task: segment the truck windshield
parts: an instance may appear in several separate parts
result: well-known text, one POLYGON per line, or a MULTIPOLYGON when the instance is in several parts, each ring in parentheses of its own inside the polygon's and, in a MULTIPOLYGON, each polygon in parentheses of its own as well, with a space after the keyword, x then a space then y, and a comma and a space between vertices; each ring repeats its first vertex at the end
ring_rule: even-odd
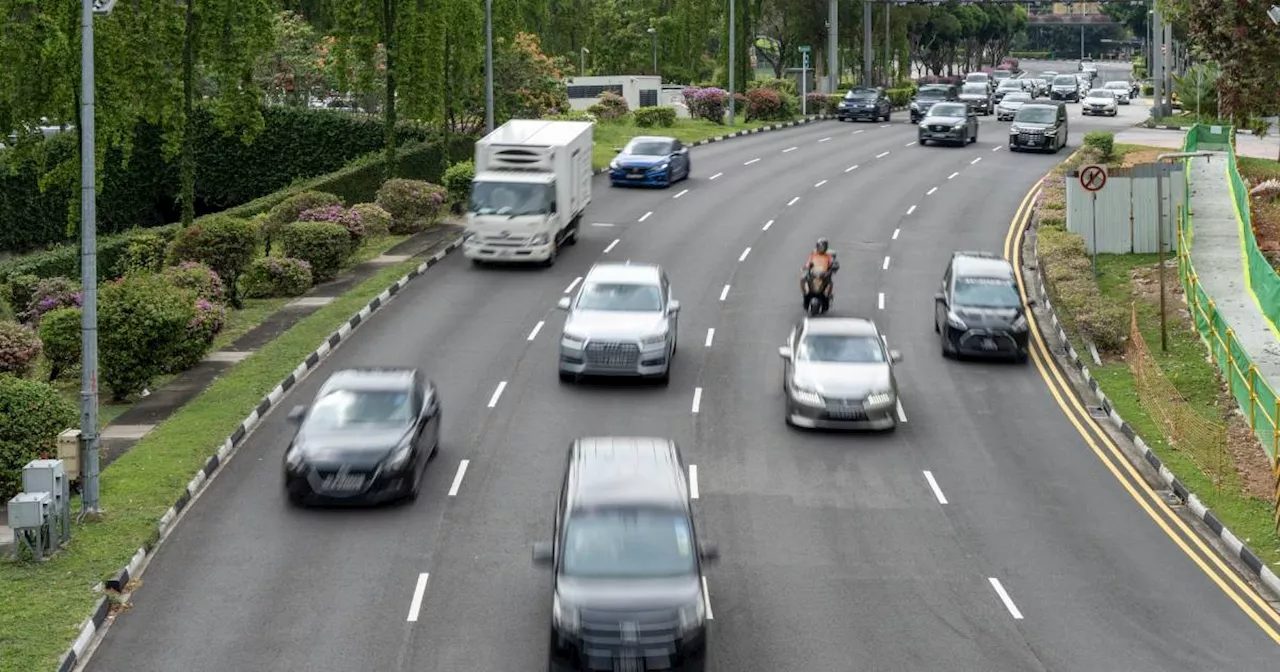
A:
POLYGON ((517 216, 547 214, 551 203, 554 199, 554 185, 531 183, 505 182, 485 182, 473 182, 468 211, 481 215, 500 215, 517 216))

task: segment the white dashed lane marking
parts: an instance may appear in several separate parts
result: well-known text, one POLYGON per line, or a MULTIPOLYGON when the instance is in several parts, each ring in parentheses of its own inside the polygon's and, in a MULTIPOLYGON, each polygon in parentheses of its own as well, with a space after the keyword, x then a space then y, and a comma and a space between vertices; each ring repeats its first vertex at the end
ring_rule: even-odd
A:
POLYGON ((692 405, 692 413, 697 414, 700 409, 701 400, 702 396, 702 388, 700 387, 695 388, 692 405))
POLYGON ((602 252, 606 254, 613 250, 615 246, 619 244, 620 239, 614 239, 602 252))
POLYGON ((911 205, 906 212, 906 215, 911 215, 915 210, 917 206, 915 205, 911 205))
POLYGON ((1023 620, 1023 616, 1005 589, 997 578, 991 577, 988 580, 1012 616, 1016 620, 1023 620))
POLYGON ((926 192, 926 196, 931 195, 937 191, 938 187, 935 186, 930 189, 926 192))
POLYGON ((796 196, 798 197, 793 197, 787 204, 787 206, 791 206, 793 205, 800 200, 800 197, 796 196))
POLYGON ((534 341, 536 337, 540 331, 543 327, 545 323, 544 321, 539 321, 532 330, 527 337, 527 341, 534 341))
POLYGON ((652 211, 648 212, 647 212, 642 216, 638 219, 638 222, 643 222, 647 220, 653 213, 652 211))
POLYGON ((818 140, 819 143, 823 143, 828 141, 831 140, 831 137, 825 137, 818 140))
POLYGON ((878 294, 878 310, 884 310, 885 304, 885 294, 882 292, 878 294))
POLYGON ((742 253, 737 261, 742 262, 747 258, 751 251, 751 247, 747 247, 742 253))
POLYGON ((747 161, 742 165, 750 165, 760 161, 760 158, 754 158, 752 159, 747 161))
POLYGON ((977 164, 977 163, 981 161, 982 157, 979 156, 971 161, 971 165, 977 164))
POLYGON ((843 172, 848 173, 856 169, 860 166, 856 165, 852 165, 843 172))
POLYGON ((824 179, 816 183, 815 182, 814 188, 818 188, 826 184, 827 180, 824 179))
POLYGON ((895 229, 892 235, 892 239, 895 240, 897 239, 900 233, 900 229, 895 229))
POLYGON ((566 294, 571 293, 582 280, 583 278, 580 276, 574 279, 562 292, 566 294))
POLYGON ((794 146, 789 148, 782 150, 782 153, 787 153, 793 151, 794 151, 799 148, 794 146))
POLYGON ((429 573, 420 573, 412 597, 407 620, 409 622, 417 622, 418 620, 429 577, 429 573))
POLYGON ((907 143, 903 146, 906 147, 910 147, 916 145, 917 143, 916 141, 912 141, 912 142, 907 143))
POLYGON ((713 328, 708 328, 705 340, 704 347, 711 347, 714 339, 715 329, 713 328))
POLYGON ((876 160, 882 158, 890 153, 889 151, 885 151, 875 156, 876 160))
POLYGON ((723 288, 719 298, 720 301, 725 301, 727 297, 730 290, 730 285, 725 285, 723 288))
POLYGON ((710 180, 714 180, 722 176, 724 174, 722 173, 717 173, 707 178, 710 180))
POLYGON ((944 505, 948 503, 946 498, 940 488, 933 474, 926 469, 923 473, 938 502, 944 505))
POLYGON ((762 231, 768 231, 773 224, 774 224, 774 220, 769 220, 762 226, 762 231))
POLYGON ((864 129, 858 129, 860 130, 855 130, 850 134, 859 134, 864 132, 866 130, 864 129))
POLYGON ((690 498, 693 499, 699 499, 699 495, 698 470, 697 465, 691 464, 688 466, 689 476, 690 498))
POLYGON ((710 599, 709 590, 707 586, 707 580, 705 574, 701 578, 704 598, 706 619, 711 621, 714 618, 710 599))
POLYGON ((469 465, 469 459, 463 459, 460 463, 447 496, 453 497, 457 496, 469 465))
POLYGON ((614 227, 614 224, 610 223, 600 222, 593 222, 590 226, 597 227, 603 227, 605 228, 614 227))
POLYGON ((507 381, 501 381, 498 385, 491 397, 488 403, 488 408, 495 408, 501 396, 507 385, 507 381))
POLYGON ((689 189, 684 189, 678 193, 673 196, 673 198, 677 198, 677 199, 681 197, 689 192, 689 189))
POLYGON ((992 148, 992 150, 993 152, 998 151, 1002 148, 1000 147, 1002 146, 998 145, 992 148))
POLYGON ((890 257, 886 256, 884 259, 882 266, 882 270, 887 270, 890 264, 890 257))
POLYGON ((949 175, 947 179, 950 180, 954 178, 960 174, 958 172, 954 172, 950 175, 949 175))

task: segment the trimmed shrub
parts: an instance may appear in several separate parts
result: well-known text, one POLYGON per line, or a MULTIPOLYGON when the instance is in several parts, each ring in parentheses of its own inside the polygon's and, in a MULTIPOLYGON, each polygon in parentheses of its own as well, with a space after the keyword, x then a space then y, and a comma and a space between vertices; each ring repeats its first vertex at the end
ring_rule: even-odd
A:
POLYGON ((807 112, 812 115, 824 114, 827 115, 835 115, 838 111, 842 96, 835 94, 829 94, 818 92, 811 92, 805 96, 807 107, 807 112))
POLYGON ((338 204, 304 211, 298 217, 298 222, 327 222, 337 224, 344 227, 348 231, 350 248, 352 252, 359 248, 365 233, 363 222, 359 214, 352 210, 348 210, 338 204))
POLYGON ((65 372, 79 365, 81 360, 82 312, 80 308, 61 308, 46 313, 40 321, 38 335, 43 344, 43 355, 50 368, 49 381, 57 380, 65 372))
POLYGON ((311 267, 307 261, 285 257, 270 256, 258 259, 251 263, 242 278, 243 290, 246 298, 268 298, 300 296, 310 289, 313 281, 311 267))
POLYGON ((450 202, 457 211, 468 202, 475 173, 473 160, 468 160, 453 164, 445 171, 442 182, 447 192, 450 202))
POLYGON ((1041 227, 1037 231, 1038 255, 1050 294, 1059 307, 1058 315, 1071 323, 1078 332, 1090 341, 1102 352, 1115 353, 1121 351, 1128 334, 1127 312, 1124 307, 1108 302, 1102 294, 1091 274, 1091 264, 1084 238, 1058 229, 1041 227))
POLYGON ((1065 190, 1055 187, 1043 188, 1039 198, 1039 207, 1043 210, 1051 210, 1062 211, 1066 209, 1065 196, 1065 190))
POLYGON ((543 119, 549 120, 572 121, 589 122, 593 123, 597 122, 597 117, 588 111, 578 110, 568 110, 557 114, 544 116, 543 119))
MULTIPOLYGON (((441 186, 422 181, 401 179, 394 179, 386 181, 378 191, 376 203, 392 215, 391 234, 408 234, 415 233, 435 224, 443 212, 446 200, 446 190, 441 186)), ((318 272, 313 262, 313 273, 318 272)))
POLYGON ((366 237, 380 237, 388 234, 392 220, 390 213, 375 203, 360 203, 352 207, 352 211, 358 214, 364 226, 366 237))
POLYGON ((118 277, 130 273, 150 273, 159 272, 163 268, 169 240, 162 236, 153 234, 142 233, 133 237, 129 240, 111 272, 113 277, 118 277))
POLYGON ((219 275, 206 265, 198 262, 187 261, 163 270, 163 277, 174 286, 190 291, 195 297, 219 303, 226 300, 225 287, 219 275))
POLYGON ((30 304, 41 278, 30 274, 19 274, 8 278, 0 288, 4 293, 1 298, 12 310, 19 319, 30 304))
POLYGON ((278 241, 283 230, 288 225, 299 220, 300 215, 305 211, 332 205, 343 205, 342 199, 333 194, 319 191, 303 191, 287 198, 270 209, 261 221, 261 230, 265 249, 269 252, 273 243, 278 241))
POLYGON ((194 315, 186 327, 183 337, 174 350, 173 356, 163 372, 167 374, 176 374, 191 368, 200 362, 209 351, 215 339, 226 325, 228 314, 227 308, 223 304, 209 301, 202 298, 196 301, 194 308, 194 315))
POLYGON ((1084 140, 1085 146, 1096 150, 1103 160, 1110 160, 1114 155, 1114 133, 1099 131, 1086 133, 1084 140))
POLYGON ((306 261, 310 266, 313 282, 320 283, 331 279, 336 276, 350 251, 349 242, 349 235, 346 229, 340 225, 328 222, 296 222, 284 230, 283 244, 285 256, 306 261))
POLYGON ((635 125, 642 128, 671 127, 675 125, 676 119, 676 114, 673 108, 662 106, 638 107, 633 114, 635 125))
POLYGON ((35 287, 25 311, 22 316, 23 321, 30 324, 36 324, 43 314, 55 309, 69 307, 79 307, 83 298, 81 289, 79 284, 66 278, 56 277, 40 280, 35 287))
POLYGON ((612 91, 604 91, 600 97, 599 101, 588 108, 587 112, 602 122, 611 122, 620 120, 626 117, 630 111, 629 105, 624 97, 612 91))
POLYGON ((682 96, 692 118, 708 120, 717 123, 724 123, 729 100, 728 92, 717 87, 700 88, 696 87, 689 87, 682 90, 682 96))
POLYGON ((767 89, 791 96, 796 96, 798 93, 797 84, 794 80, 785 78, 768 78, 762 80, 749 82, 747 88, 748 92, 752 89, 760 88, 767 89))
POLYGON ((0 375, 0 499, 6 501, 21 490, 21 469, 32 460, 56 455, 56 438, 62 431, 78 426, 78 412, 75 406, 61 395, 58 390, 46 383, 25 380, 9 375, 0 375))
POLYGON ((111 393, 111 400, 119 402, 147 388, 156 377, 164 372, 183 346, 189 324, 195 316, 195 299, 191 292, 174 286, 158 275, 135 275, 116 280, 102 288, 99 309, 99 339, 103 386, 111 393))
POLYGON ((174 240, 169 249, 169 257, 172 263, 184 261, 198 261, 210 267, 221 278, 228 290, 228 297, 233 307, 240 307, 237 285, 240 275, 256 255, 258 247, 258 230, 250 221, 226 216, 208 217, 201 223, 194 224, 181 232, 174 240))
POLYGON ((42 351, 42 344, 34 330, 24 325, 10 322, 0 324, 0 374, 7 373, 22 377, 29 375, 42 351))
POLYGON ((772 88, 755 88, 746 92, 747 103, 746 116, 746 121, 783 121, 790 120, 794 115, 792 107, 788 104, 789 100, 786 95, 772 88))
POLYGON ((892 106, 896 108, 903 107, 909 105, 912 97, 915 93, 915 88, 897 88, 886 90, 886 94, 890 101, 892 106))

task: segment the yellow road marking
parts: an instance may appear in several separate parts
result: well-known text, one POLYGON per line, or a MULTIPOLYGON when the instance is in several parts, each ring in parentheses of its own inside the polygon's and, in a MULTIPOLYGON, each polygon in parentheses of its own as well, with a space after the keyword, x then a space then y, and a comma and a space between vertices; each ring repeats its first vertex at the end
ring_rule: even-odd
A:
MULTIPOLYGON (((1271 623, 1280 624, 1280 615, 1212 549, 1154 492, 1107 433, 1082 405, 1069 382, 1064 379, 1041 336, 1036 318, 1030 310, 1027 316, 1032 340, 1031 359, 1058 406, 1097 457, 1156 524, 1233 602, 1279 645, 1280 633, 1271 623), (1171 521, 1200 552, 1198 553, 1169 525, 1171 521), (1095 434, 1108 449, 1105 453, 1094 439, 1095 434), (1079 422, 1082 417, 1089 427, 1079 422)), ((1020 293, 1025 302, 1028 298, 1022 275, 1020 243, 1023 233, 1029 226, 1032 202, 1039 189, 1038 183, 1024 197, 1016 212, 1004 242, 1004 257, 1014 265, 1020 293)))

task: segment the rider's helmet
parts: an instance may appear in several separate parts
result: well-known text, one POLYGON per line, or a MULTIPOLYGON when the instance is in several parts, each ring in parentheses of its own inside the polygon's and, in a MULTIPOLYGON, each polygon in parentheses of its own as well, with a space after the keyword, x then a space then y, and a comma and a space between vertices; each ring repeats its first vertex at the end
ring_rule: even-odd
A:
POLYGON ((824 254, 828 252, 829 246, 828 240, 825 238, 819 238, 816 242, 815 248, 817 252, 824 254))

